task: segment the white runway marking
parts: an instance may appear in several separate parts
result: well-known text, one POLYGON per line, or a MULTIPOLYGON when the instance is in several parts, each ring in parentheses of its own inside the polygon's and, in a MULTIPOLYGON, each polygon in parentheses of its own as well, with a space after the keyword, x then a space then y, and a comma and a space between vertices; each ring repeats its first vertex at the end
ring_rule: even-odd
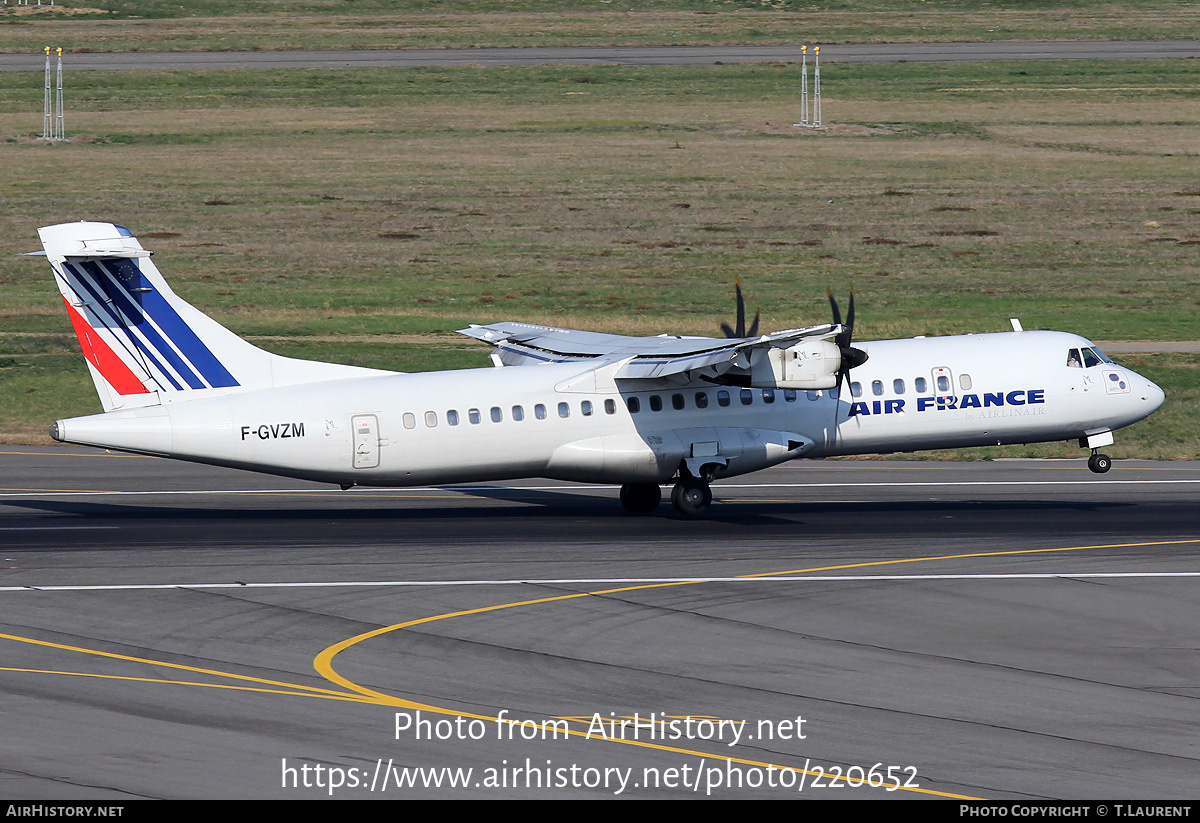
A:
POLYGON ((0 593, 37 591, 44 592, 117 591, 187 589, 275 589, 298 588, 409 587, 499 586, 522 585, 643 586, 690 583, 836 582, 901 582, 1001 580, 1193 578, 1200 577, 1198 572, 1069 573, 878 575, 791 575, 739 577, 619 578, 510 579, 498 580, 386 581, 269 582, 253 583, 230 582, 188 584, 184 583, 146 584, 11 586, 0 587, 0 593))
POLYGON ((116 529, 121 527, 111 525, 50 525, 46 526, 6 527, 0 527, 0 532, 17 531, 47 531, 70 530, 86 530, 109 529, 116 529))
MULTIPOLYGON (((408 493, 498 491, 513 492, 615 490, 620 487, 615 485, 577 485, 565 484, 541 486, 490 486, 400 487, 358 488, 345 492, 335 489, 223 489, 122 491, 118 490, 10 492, 0 493, 0 499, 59 497, 126 496, 249 495, 270 495, 408 493)), ((714 484, 713 491, 736 489, 847 488, 993 487, 1080 486, 1094 488, 1113 485, 1177 485, 1200 484, 1200 478, 1194 479, 1132 479, 1128 480, 1106 479, 1019 481, 916 481, 797 483, 714 484)))
POLYGON ((1102 480, 1093 478, 1084 480, 1012 481, 901 481, 846 483, 783 483, 761 484, 717 484, 712 488, 806 488, 901 487, 958 486, 1072 486, 1077 485, 1094 487, 1098 484, 1112 485, 1189 484, 1200 483, 1200 479, 1184 479, 1168 480, 1150 479, 1128 480, 1106 479, 1102 480))

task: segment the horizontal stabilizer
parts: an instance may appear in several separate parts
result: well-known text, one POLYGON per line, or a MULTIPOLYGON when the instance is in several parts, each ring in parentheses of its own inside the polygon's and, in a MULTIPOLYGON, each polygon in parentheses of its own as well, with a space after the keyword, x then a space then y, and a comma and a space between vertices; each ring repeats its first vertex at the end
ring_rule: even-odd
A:
MULTIPOLYGON (((62 259, 77 261, 118 259, 123 258, 145 258, 151 256, 151 252, 144 250, 128 229, 112 224, 67 224, 65 228, 77 229, 73 232, 56 232, 53 255, 62 259), (109 227, 96 231, 80 231, 85 226, 109 227)), ((45 253, 52 254, 48 247, 45 253)), ((50 227, 56 229, 65 227, 50 227)))

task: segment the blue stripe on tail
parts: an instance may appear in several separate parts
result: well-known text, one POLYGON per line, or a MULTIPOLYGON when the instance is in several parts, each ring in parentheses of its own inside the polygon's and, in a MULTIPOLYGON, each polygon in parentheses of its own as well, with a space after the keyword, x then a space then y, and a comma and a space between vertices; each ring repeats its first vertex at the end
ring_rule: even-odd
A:
MULTIPOLYGON (((131 326, 137 327, 151 344, 176 371, 189 387, 195 389, 208 388, 205 384, 162 336, 148 323, 140 307, 130 300, 129 294, 119 288, 115 284, 94 261, 76 264, 76 268, 81 268, 103 288, 106 295, 125 316, 131 326)), ((142 341, 128 329, 129 338, 161 369, 161 365, 142 341)))
POLYGON ((114 279, 128 291, 131 297, 139 302, 143 311, 167 334, 173 344, 181 351, 213 388, 231 387, 241 385, 179 315, 174 308, 144 277, 133 259, 118 259, 105 262, 105 266, 113 275, 114 279), (132 292, 136 288, 150 290, 142 292, 132 292))
MULTIPOLYGON (((115 331, 119 329, 127 340, 138 350, 142 352, 151 363, 156 371, 167 379, 175 390, 182 390, 182 387, 148 347, 127 327, 125 322, 115 312, 103 295, 96 290, 95 284, 89 282, 89 278, 79 271, 78 265, 63 264, 65 268, 75 275, 75 279, 91 298, 93 304, 88 308, 95 307, 97 314, 102 310, 107 316, 107 327, 115 331)), ((137 360, 136 355, 122 342, 123 346, 133 360, 137 360)), ((119 334, 117 340, 122 341, 119 334)))

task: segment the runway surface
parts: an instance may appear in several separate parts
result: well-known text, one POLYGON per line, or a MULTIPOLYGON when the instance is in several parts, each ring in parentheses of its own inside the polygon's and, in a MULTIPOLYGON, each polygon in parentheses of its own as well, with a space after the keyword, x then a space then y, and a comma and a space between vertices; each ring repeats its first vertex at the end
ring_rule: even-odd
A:
POLYGON ((835 461, 797 463, 717 484, 710 516, 687 520, 665 505, 648 518, 622 514, 614 490, 543 481, 468 488, 336 491, 313 484, 85 449, 9 447, 0 452, 1 633, 0 794, 7 798, 510 797, 758 797, 1187 799, 1196 797, 1200 533, 1200 464, 1119 461, 1107 476, 1092 475, 1081 460, 953 464, 835 461), (636 717, 642 727, 615 727, 597 723, 636 717), (556 717, 572 734, 552 739, 556 717))
MULTIPOLYGON (((67 55, 69 70, 192 70, 226 68, 329 68, 482 65, 616 65, 637 66, 800 61, 800 44, 701 46, 420 49, 323 51, 76 53, 67 55)), ((822 46, 825 62, 859 63, 922 62, 965 62, 1003 60, 1128 59, 1182 59, 1200 57, 1200 40, 1151 41, 1012 41, 981 43, 834 44, 822 46)), ((0 70, 42 70, 45 56, 39 53, 0 55, 0 70)))

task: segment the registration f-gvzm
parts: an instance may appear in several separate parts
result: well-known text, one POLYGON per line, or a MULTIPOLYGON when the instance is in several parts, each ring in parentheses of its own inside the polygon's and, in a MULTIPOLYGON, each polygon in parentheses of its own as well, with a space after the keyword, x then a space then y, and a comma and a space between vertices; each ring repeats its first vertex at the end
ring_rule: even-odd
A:
POLYGON ((353 486, 402 486, 536 477, 621 485, 621 501, 630 512, 647 513, 660 502, 660 485, 673 482, 672 503, 687 515, 703 512, 711 501, 710 482, 799 458, 1069 440, 1091 449, 1090 468, 1103 473, 1111 464, 1100 448, 1113 442, 1113 431, 1142 419, 1160 407, 1165 395, 1153 382, 1112 362, 1085 338, 1049 330, 852 343, 853 298, 844 324, 835 302, 833 324, 758 335, 757 322, 747 331, 739 289, 737 329, 726 327, 726 338, 663 336, 637 338, 510 322, 464 328, 463 333, 492 345, 495 368, 408 374, 281 357, 252 346, 175 295, 130 230, 108 223, 83 222, 42 228, 41 239, 103 406, 104 414, 55 421, 50 434, 57 440, 353 486))

